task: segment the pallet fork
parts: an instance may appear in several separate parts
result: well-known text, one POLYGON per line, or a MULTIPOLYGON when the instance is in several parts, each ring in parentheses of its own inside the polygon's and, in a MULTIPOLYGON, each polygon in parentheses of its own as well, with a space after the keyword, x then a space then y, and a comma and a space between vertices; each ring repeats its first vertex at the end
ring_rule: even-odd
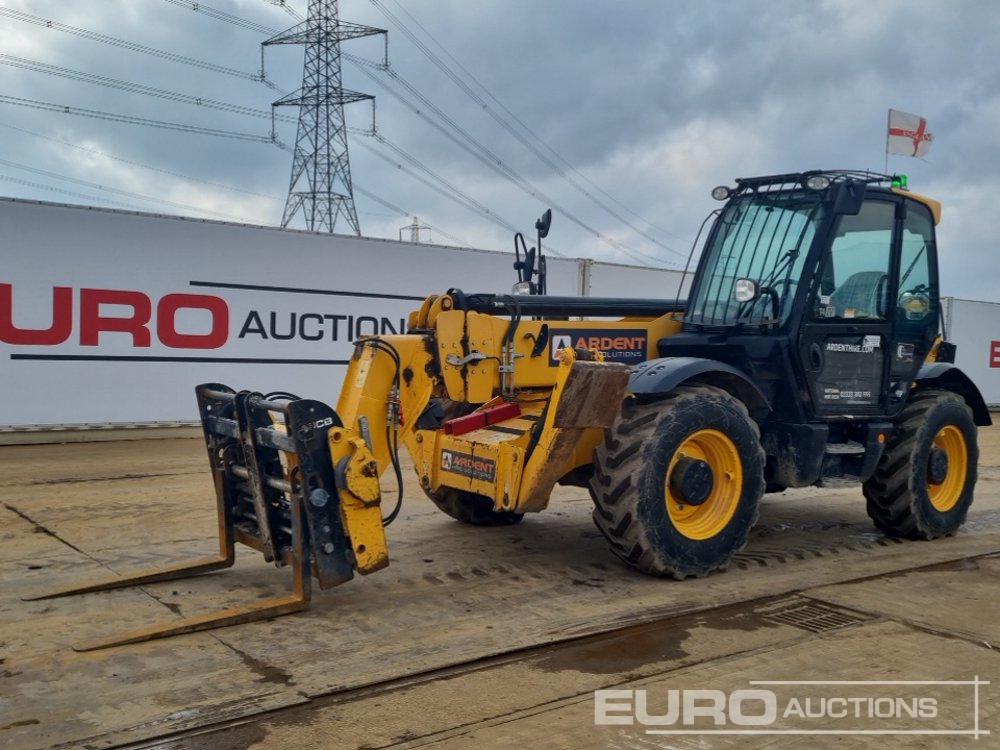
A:
POLYGON ((22 598, 31 601, 122 588, 189 577, 233 566, 237 541, 261 552, 266 561, 293 568, 292 592, 287 595, 73 644, 75 651, 87 651, 277 617, 308 608, 313 577, 323 590, 351 580, 355 565, 354 555, 343 525, 336 473, 330 459, 327 432, 343 425, 334 410, 320 402, 306 399, 283 402, 266 400, 260 393, 237 392, 221 384, 211 383, 196 387, 203 430, 216 493, 219 548, 218 555, 96 580, 22 598))

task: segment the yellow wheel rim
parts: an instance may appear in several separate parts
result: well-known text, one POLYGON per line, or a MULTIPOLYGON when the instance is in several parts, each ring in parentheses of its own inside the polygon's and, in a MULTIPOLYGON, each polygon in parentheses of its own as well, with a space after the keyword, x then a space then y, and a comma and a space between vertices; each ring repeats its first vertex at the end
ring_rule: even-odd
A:
POLYGON ((968 451, 966 441, 960 429, 954 425, 946 425, 940 429, 933 439, 933 446, 947 455, 948 467, 944 480, 938 484, 928 483, 927 488, 930 501, 935 509, 942 512, 947 512, 955 506, 961 497, 968 472, 968 451))
POLYGON ((701 540, 712 538, 724 530, 737 509, 742 491, 743 479, 742 462, 737 447, 727 435, 714 429, 702 429, 693 433, 685 439, 672 458, 666 474, 665 487, 665 502, 669 517, 676 530, 690 539, 701 540), (694 459, 706 462, 712 470, 713 479, 712 488, 704 502, 696 505, 685 503, 683 498, 674 497, 670 487, 670 478, 677 463, 684 458, 694 459))

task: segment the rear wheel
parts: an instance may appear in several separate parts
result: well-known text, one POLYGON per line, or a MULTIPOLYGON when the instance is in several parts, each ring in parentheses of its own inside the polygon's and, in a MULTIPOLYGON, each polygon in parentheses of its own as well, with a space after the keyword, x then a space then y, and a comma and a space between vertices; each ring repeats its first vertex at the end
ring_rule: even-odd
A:
POLYGON ((485 496, 469 492, 446 487, 441 487, 437 492, 425 492, 438 508, 453 518, 467 524, 482 526, 506 526, 519 523, 523 518, 523 514, 510 511, 496 511, 492 500, 485 496))
POLYGON ((928 391, 914 395, 903 411, 895 431, 873 475, 864 485, 868 513, 877 528, 888 536, 916 539, 929 539, 953 533, 963 524, 972 501, 977 475, 978 449, 976 428, 970 409, 958 394, 941 391, 928 391))
POLYGON ((764 455, 757 426, 750 418, 743 403, 722 390, 711 386, 680 386, 661 400, 645 404, 629 398, 615 424, 605 432, 605 441, 596 449, 591 494, 595 504, 594 520, 617 556, 633 567, 650 574, 680 578, 703 575, 725 568, 734 554, 742 548, 757 517, 759 500, 764 491, 764 455))

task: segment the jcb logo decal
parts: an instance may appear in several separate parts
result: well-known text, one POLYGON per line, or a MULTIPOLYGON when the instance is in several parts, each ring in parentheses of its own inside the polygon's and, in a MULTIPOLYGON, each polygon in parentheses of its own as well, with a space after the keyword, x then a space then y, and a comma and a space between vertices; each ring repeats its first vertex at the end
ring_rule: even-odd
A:
POLYGON ((552 329, 550 333, 550 365, 558 364, 558 352, 565 347, 588 350, 595 349, 604 353, 607 361, 628 364, 636 364, 647 359, 647 331, 640 329, 552 329))

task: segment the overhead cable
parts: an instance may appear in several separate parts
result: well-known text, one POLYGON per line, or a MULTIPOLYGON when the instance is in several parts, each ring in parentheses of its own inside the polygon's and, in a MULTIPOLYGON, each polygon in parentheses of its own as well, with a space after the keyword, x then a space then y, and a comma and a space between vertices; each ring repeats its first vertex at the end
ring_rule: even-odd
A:
POLYGON ((55 143, 106 159, 185 180, 191 182, 197 182, 211 187, 277 201, 284 200, 282 196, 261 193, 246 189, 220 183, 165 169, 122 157, 94 148, 69 141, 11 125, 7 123, 0 122, 0 127, 20 132, 36 138, 55 143))
POLYGON ((128 197, 159 203, 176 208, 233 219, 246 223, 258 223, 253 220, 242 217, 238 217, 227 214, 164 199, 119 189, 58 173, 33 167, 0 158, 0 165, 6 166, 27 171, 36 174, 88 187, 94 189, 105 191, 128 197))
POLYGON ((53 30, 71 34, 86 39, 118 47, 128 51, 140 53, 218 73, 263 83, 273 88, 273 84, 259 72, 249 72, 169 52, 115 37, 57 22, 9 8, 0 7, 0 15, 53 30))
POLYGON ((274 136, 245 133, 171 122, 69 106, 4 95, 0 95, 0 104, 8 104, 67 114, 83 116, 110 121, 154 127, 184 132, 256 142, 271 143, 275 141, 274 136))
POLYGON ((176 92, 80 71, 5 54, 0 54, 0 64, 57 76, 101 86, 206 108, 219 110, 241 115, 296 123, 297 119, 286 115, 275 114, 269 111, 176 92))
MULTIPOLYGON (((574 180, 567 172, 512 125, 429 48, 401 21, 378 0, 369 1, 444 74, 505 130, 533 153, 538 159, 585 196, 613 217, 649 241, 681 258, 685 255, 637 227, 590 193, 587 189, 574 180)), ((571 170, 579 174, 567 161, 546 144, 514 113, 502 103, 443 47, 407 10, 398 7, 479 87, 525 130, 571 170)), ((636 215, 642 221, 649 223, 636 215)))

